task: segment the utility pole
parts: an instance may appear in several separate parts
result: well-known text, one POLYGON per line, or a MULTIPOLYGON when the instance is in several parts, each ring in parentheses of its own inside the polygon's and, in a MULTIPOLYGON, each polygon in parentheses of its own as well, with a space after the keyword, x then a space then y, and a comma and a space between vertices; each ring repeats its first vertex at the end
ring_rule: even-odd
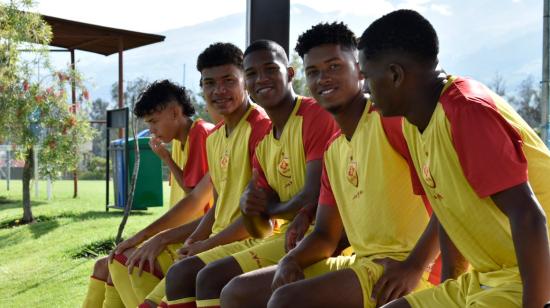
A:
POLYGON ((541 81, 542 89, 541 101, 542 113, 542 117, 541 121, 542 127, 541 135, 544 142, 548 147, 550 145, 549 141, 550 117, 549 119, 550 101, 550 54, 550 0, 544 0, 543 19, 543 52, 542 83, 541 81))

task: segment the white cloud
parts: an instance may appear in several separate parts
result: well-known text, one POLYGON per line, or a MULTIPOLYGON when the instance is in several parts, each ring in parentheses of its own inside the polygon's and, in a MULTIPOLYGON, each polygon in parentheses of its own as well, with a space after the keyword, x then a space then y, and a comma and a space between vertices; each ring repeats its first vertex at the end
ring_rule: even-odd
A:
POLYGON ((452 15, 452 13, 450 8, 448 5, 438 4, 431 4, 430 9, 441 14, 441 15, 448 16, 452 15))
POLYGON ((143 0, 96 0, 92 1, 78 0, 41 0, 35 9, 42 14, 68 19, 137 31, 150 32, 158 32, 195 24, 232 14, 246 11, 246 0, 207 0, 203 1, 185 0, 176 1, 168 0, 157 0, 153 1, 143 0))
POLYGON ((385 0, 371 0, 367 1, 349 0, 340 0, 336 1, 330 0, 291 0, 291 4, 303 4, 323 13, 336 12, 336 11, 345 14, 352 14, 362 16, 379 16, 389 12, 397 8, 389 1, 385 0))
POLYGON ((437 3, 439 1, 427 0, 406 0, 399 4, 397 8, 404 9, 412 9, 424 14, 432 11, 445 16, 449 16, 453 14, 452 13, 450 6, 445 4, 437 3))

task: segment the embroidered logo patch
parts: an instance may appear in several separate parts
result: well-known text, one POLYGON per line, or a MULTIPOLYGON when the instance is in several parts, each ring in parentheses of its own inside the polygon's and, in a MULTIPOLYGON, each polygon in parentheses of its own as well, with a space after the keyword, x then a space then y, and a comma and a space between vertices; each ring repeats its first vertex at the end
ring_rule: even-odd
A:
POLYGON ((431 188, 435 188, 436 186, 435 180, 434 180, 430 171, 429 165, 429 161, 428 159, 422 167, 422 174, 423 178, 427 185, 431 188))
POLYGON ((284 152, 281 152, 280 156, 280 160, 278 164, 277 169, 280 175, 284 177, 289 178, 291 177, 291 172, 289 158, 284 152))
POLYGON ((347 168, 346 176, 349 183, 356 187, 358 186, 358 181, 357 166, 357 162, 353 160, 353 156, 350 156, 350 157, 347 168))
POLYGON ((220 167, 222 171, 226 172, 228 168, 229 163, 230 155, 228 150, 225 150, 220 161, 220 167))

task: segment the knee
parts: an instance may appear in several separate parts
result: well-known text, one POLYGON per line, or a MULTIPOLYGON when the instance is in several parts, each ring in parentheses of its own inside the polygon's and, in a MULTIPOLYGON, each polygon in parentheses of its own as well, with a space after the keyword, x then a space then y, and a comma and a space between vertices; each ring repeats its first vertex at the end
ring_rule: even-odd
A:
POLYGON ((246 300, 248 295, 251 290, 244 287, 241 277, 237 276, 238 277, 233 278, 229 283, 224 286, 221 292, 220 298, 221 304, 224 307, 232 308, 235 307, 237 308, 242 306, 243 301, 246 300))
POLYGON ((105 257, 100 259, 95 262, 92 275, 96 278, 106 281, 108 277, 109 273, 108 266, 108 259, 109 258, 105 257))
POLYGON ((202 289, 209 289, 214 288, 220 284, 222 279, 223 279, 221 273, 224 271, 220 271, 220 267, 218 263, 214 262, 207 265, 197 273, 196 284, 197 290, 202 289))
POLYGON ((299 294, 295 294, 295 290, 289 285, 285 285, 285 286, 278 288, 273 294, 270 299, 268 303, 268 308, 280 308, 296 306, 298 307, 302 307, 302 303, 299 303, 300 298, 301 298, 299 294))
POLYGON ((191 257, 178 262, 173 264, 169 269, 167 273, 165 278, 166 288, 166 294, 169 299, 173 299, 180 295, 182 289, 187 289, 191 288, 194 289, 196 275, 201 268, 198 263, 197 260, 201 262, 199 258, 191 257))

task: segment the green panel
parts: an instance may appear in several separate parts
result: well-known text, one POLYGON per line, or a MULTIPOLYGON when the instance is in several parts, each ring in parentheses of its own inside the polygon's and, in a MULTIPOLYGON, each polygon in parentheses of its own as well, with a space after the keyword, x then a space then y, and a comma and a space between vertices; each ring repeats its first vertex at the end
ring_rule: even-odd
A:
MULTIPOLYGON (((138 177, 134 197, 132 209, 135 210, 145 210, 149 207, 163 207, 162 176, 161 161, 155 153, 151 149, 148 144, 150 138, 139 138, 138 142, 140 150, 140 161, 138 177)), ((133 173, 135 157, 134 140, 129 140, 129 176, 128 183, 130 183, 131 175, 133 173)))

